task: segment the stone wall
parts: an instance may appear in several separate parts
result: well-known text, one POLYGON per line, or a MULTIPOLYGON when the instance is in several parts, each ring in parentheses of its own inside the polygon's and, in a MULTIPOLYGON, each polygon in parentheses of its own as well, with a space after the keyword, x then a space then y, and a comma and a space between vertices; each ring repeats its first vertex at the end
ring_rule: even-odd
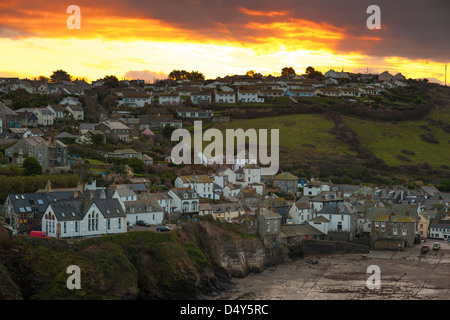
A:
POLYGON ((287 262, 291 259, 288 258, 288 250, 287 246, 283 245, 278 245, 275 247, 266 247, 265 250, 265 259, 264 264, 267 266, 272 266, 287 262))
POLYGON ((310 255, 325 254, 355 254, 368 253, 370 248, 367 246, 360 245, 347 242, 342 242, 322 240, 302 240, 303 247, 302 251, 304 256, 310 255))
POLYGON ((397 251, 399 250, 403 251, 405 248, 404 249, 404 244, 405 240, 399 239, 376 239, 372 244, 374 250, 393 250, 397 251))
POLYGON ((335 241, 348 242, 351 240, 350 233, 351 232, 341 231, 329 231, 327 235, 325 235, 325 239, 331 241, 335 241))

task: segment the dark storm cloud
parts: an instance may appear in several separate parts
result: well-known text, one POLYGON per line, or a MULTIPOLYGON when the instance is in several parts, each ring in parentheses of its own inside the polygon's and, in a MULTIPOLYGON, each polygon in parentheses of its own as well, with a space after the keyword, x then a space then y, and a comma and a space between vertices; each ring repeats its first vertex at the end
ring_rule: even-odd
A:
MULTIPOLYGON (((82 8, 89 8, 110 16, 144 19, 156 19, 179 30, 188 31, 202 39, 236 41, 246 43, 270 36, 271 29, 258 30, 246 27, 251 23, 269 24, 276 23, 288 23, 295 25, 299 19, 311 21, 332 28, 342 30, 343 35, 331 48, 338 54, 357 52, 367 55, 383 57, 394 56, 415 59, 428 59, 440 62, 450 60, 450 0, 411 0, 407 1, 389 0, 344 0, 281 0, 277 1, 259 0, 162 0, 141 1, 135 0, 92 1, 82 0, 75 2, 82 8), (374 4, 381 8, 381 30, 367 30, 366 21, 369 16, 366 12, 367 7, 374 4), (280 14, 269 14, 277 11, 280 14)), ((42 2, 22 0, 17 2, 20 8, 7 7, 0 17, 13 16, 20 18, 30 14, 18 9, 25 8, 42 12, 55 9, 54 3, 59 10, 73 3, 48 1, 42 2)), ((7 37, 16 31, 22 33, 27 32, 18 25, 10 24, 4 26, 0 36, 7 37)), ((278 33, 273 33, 274 37, 283 36, 278 33)), ((90 17, 85 15, 85 20, 90 17)), ((286 29, 287 34, 291 31, 286 29)))

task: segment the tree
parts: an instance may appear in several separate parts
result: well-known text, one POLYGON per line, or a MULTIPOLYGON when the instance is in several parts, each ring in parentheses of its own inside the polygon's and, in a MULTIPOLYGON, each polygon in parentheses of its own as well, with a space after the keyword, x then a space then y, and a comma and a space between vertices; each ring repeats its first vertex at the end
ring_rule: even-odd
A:
POLYGON ((292 75, 295 75, 296 74, 295 70, 291 67, 286 67, 281 70, 281 76, 284 77, 288 77, 292 75))
POLYGON ((246 76, 251 76, 249 77, 253 78, 255 74, 255 71, 253 70, 248 71, 246 72, 246 76))
POLYGON ((117 88, 119 85, 119 81, 117 77, 112 75, 108 75, 110 76, 106 76, 102 79, 106 82, 104 83, 107 87, 112 88, 117 88))
POLYGON ((170 125, 166 125, 163 130, 162 133, 163 137, 166 139, 171 139, 172 134, 175 129, 175 128, 170 125))
POLYGON ((144 162, 138 158, 137 157, 133 157, 129 159, 126 164, 136 173, 143 173, 144 166, 144 162))
POLYGON ((53 72, 53 73, 50 77, 50 79, 52 83, 56 83, 62 81, 71 81, 72 76, 65 71, 63 70, 57 70, 53 72))
POLYGON ((104 138, 102 134, 92 133, 94 132, 90 131, 89 130, 88 135, 89 146, 96 149, 100 149, 103 146, 104 142, 104 138))
POLYGON ((205 76, 201 73, 198 71, 193 71, 189 72, 185 70, 173 70, 168 76, 171 80, 177 81, 181 80, 182 81, 187 80, 196 81, 201 80, 205 80, 205 76))
POLYGON ((33 157, 28 156, 23 162, 23 166, 26 170, 26 175, 30 176, 33 175, 38 175, 42 174, 42 167, 38 161, 38 160, 33 157))
POLYGON ((319 71, 316 70, 312 67, 310 66, 306 68, 305 72, 307 76, 308 79, 323 79, 324 75, 319 71))

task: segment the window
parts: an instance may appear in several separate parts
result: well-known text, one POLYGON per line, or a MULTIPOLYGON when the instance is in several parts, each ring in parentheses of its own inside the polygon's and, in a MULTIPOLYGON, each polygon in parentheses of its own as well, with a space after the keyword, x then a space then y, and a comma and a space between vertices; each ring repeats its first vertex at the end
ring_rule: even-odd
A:
POLYGON ((404 237, 407 233, 407 230, 408 229, 404 228, 402 230, 402 234, 404 237))
POLYGON ((118 220, 118 229, 122 229, 122 222, 120 217, 118 220))
POLYGON ((66 223, 65 221, 63 225, 64 233, 67 233, 67 228, 66 223))
POLYGON ((397 235, 398 233, 398 228, 393 228, 393 235, 397 235))
POLYGON ((75 221, 75 232, 78 232, 78 221, 75 221))
POLYGON ((110 223, 110 219, 107 219, 107 228, 109 231, 111 226, 110 223))

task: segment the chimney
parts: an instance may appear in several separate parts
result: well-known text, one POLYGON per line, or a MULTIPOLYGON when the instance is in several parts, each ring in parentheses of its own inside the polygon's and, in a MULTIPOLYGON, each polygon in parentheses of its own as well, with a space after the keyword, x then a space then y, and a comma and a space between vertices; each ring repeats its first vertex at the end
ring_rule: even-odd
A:
POLYGON ((79 195, 78 191, 75 191, 74 194, 74 199, 77 199, 79 195))
POLYGON ((82 183, 80 182, 78 182, 77 187, 78 190, 76 191, 79 192, 81 195, 84 191, 84 187, 82 183))
POLYGON ((46 193, 49 194, 51 190, 51 182, 52 181, 48 180, 46 186, 46 193))
POLYGON ((406 211, 406 216, 410 217, 408 216, 410 216, 410 212, 408 211, 406 211))
POLYGON ((95 191, 94 190, 90 190, 90 199, 93 200, 94 199, 95 191))

